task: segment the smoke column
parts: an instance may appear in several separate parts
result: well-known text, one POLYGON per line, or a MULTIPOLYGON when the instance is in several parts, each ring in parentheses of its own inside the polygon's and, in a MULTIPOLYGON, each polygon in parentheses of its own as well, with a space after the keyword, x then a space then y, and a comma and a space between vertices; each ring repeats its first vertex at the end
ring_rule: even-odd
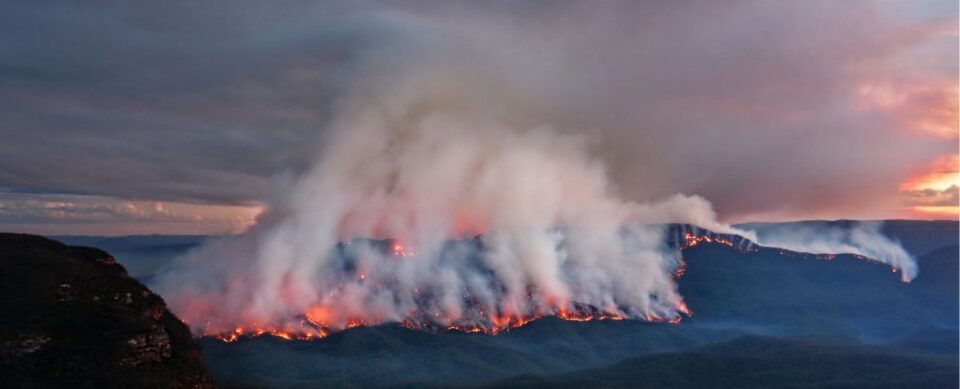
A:
POLYGON ((666 246, 664 223, 686 223, 797 251, 858 253, 896 266, 908 280, 917 269, 909 255, 871 228, 819 235, 815 230, 797 240, 786 234, 759 241, 756 233, 721 224, 706 198, 680 194, 644 203, 619 197, 602 161, 591 154, 591 137, 555 126, 552 116, 537 108, 538 90, 516 77, 550 70, 549 65, 527 57, 488 50, 481 39, 461 34, 436 34, 446 28, 417 20, 417 28, 405 30, 406 38, 396 45, 374 45, 354 57, 311 167, 277 185, 276 194, 256 227, 243 236, 218 239, 177 260, 159 276, 155 286, 175 311, 199 332, 216 333, 243 327, 274 328, 292 332, 301 331, 304 319, 324 329, 339 330, 359 323, 414 322, 420 325, 500 327, 517 318, 582 311, 585 307, 607 316, 677 321, 686 310, 672 274, 681 262, 677 251, 666 246), (366 239, 393 239, 386 248, 366 239))

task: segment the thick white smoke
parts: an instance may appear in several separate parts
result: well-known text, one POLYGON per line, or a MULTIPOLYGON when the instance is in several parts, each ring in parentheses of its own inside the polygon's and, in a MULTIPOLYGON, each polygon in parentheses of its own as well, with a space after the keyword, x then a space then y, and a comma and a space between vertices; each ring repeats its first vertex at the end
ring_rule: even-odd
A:
MULTIPOLYGON (((501 326, 503 318, 565 313, 586 307, 609 315, 662 320, 676 320, 685 309, 672 275, 679 262, 678 253, 666 245, 663 223, 688 223, 723 233, 734 233, 755 240, 757 235, 719 223, 708 201, 698 196, 677 195, 655 202, 634 202, 618 197, 601 161, 590 154, 590 138, 559 130, 552 117, 536 109, 537 89, 515 77, 551 67, 518 53, 491 52, 462 35, 441 39, 417 29, 412 43, 401 46, 378 46, 360 55, 311 169, 277 189, 278 194, 258 226, 243 236, 217 240, 178 260, 158 278, 156 286, 177 314, 202 331, 219 333, 239 326, 295 330, 304 319, 337 330, 358 322, 412 321, 440 325, 501 326), (362 238, 395 239, 388 248, 362 238)), ((858 253, 882 260, 913 274, 916 265, 896 246, 889 246, 876 230, 857 229, 837 247, 834 239, 773 239, 769 242, 797 251, 858 253)))
POLYGON ((761 244, 790 250, 826 254, 854 254, 890 265, 892 269, 901 273, 901 279, 905 282, 911 281, 918 274, 918 268, 915 260, 900 244, 881 234, 882 222, 859 222, 845 227, 822 225, 816 225, 822 223, 767 225, 757 225, 755 234, 761 244))
POLYGON ((313 309, 332 328, 344 327, 350 319, 371 322, 408 320, 412 311, 445 326, 463 319, 464 303, 472 298, 487 319, 545 314, 582 304, 615 314, 673 319, 684 307, 671 276, 679 258, 665 244, 662 228, 643 225, 644 218, 714 222, 702 200, 678 196, 656 206, 632 204, 614 197, 601 164, 586 154, 579 140, 542 127, 515 131, 481 118, 466 118, 449 111, 432 111, 412 118, 413 104, 389 112, 376 105, 360 108, 337 121, 335 135, 318 163, 289 189, 288 196, 271 211, 275 213, 246 237, 231 239, 239 243, 218 242, 187 257, 160 283, 161 291, 184 318, 221 329, 247 323, 278 325, 313 309), (361 237, 397 239, 407 257, 395 255, 395 249, 380 251, 362 241, 348 246, 356 261, 348 279, 337 262, 336 244, 361 237), (481 233, 484 250, 480 254, 450 250, 447 242, 481 233))

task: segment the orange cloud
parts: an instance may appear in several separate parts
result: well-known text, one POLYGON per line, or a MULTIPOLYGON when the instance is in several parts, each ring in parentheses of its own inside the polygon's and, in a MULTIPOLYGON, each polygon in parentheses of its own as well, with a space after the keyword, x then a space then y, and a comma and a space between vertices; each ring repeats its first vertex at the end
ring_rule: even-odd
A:
POLYGON ((920 190, 927 189, 944 190, 952 186, 960 185, 960 155, 946 155, 938 158, 926 167, 922 173, 901 184, 900 187, 901 191, 908 190, 920 190))
POLYGON ((960 218, 960 155, 946 155, 937 159, 927 167, 926 171, 908 180, 900 185, 900 194, 905 204, 909 206, 910 213, 920 218, 945 218, 956 219, 960 218))

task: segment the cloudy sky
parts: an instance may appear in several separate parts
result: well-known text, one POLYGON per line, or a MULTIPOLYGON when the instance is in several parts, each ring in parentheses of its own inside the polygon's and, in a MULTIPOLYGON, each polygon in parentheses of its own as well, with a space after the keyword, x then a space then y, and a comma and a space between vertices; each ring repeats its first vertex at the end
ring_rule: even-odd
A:
POLYGON ((547 126, 583 137, 593 155, 603 161, 621 197, 647 202, 675 193, 698 194, 710 200, 724 221, 859 218, 958 218, 958 11, 956 1, 842 1, 765 2, 731 1, 528 2, 343 2, 251 1, 239 2, 5 1, 0 10, 0 230, 56 234, 234 233, 250 227, 280 186, 308 168, 323 148, 324 136, 343 98, 372 77, 388 77, 409 68, 429 69, 406 83, 444 83, 513 127, 547 126))

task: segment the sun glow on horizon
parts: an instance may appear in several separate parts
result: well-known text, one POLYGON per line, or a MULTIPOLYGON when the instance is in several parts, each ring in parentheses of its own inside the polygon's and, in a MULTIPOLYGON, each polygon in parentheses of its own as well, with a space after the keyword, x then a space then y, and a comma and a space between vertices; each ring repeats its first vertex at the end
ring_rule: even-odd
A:
POLYGON ((956 155, 949 155, 938 158, 928 166, 927 171, 908 180, 901 184, 899 188, 904 200, 909 206, 909 212, 920 218, 941 218, 960 219, 960 204, 958 204, 958 191, 960 191, 960 157, 956 155))

